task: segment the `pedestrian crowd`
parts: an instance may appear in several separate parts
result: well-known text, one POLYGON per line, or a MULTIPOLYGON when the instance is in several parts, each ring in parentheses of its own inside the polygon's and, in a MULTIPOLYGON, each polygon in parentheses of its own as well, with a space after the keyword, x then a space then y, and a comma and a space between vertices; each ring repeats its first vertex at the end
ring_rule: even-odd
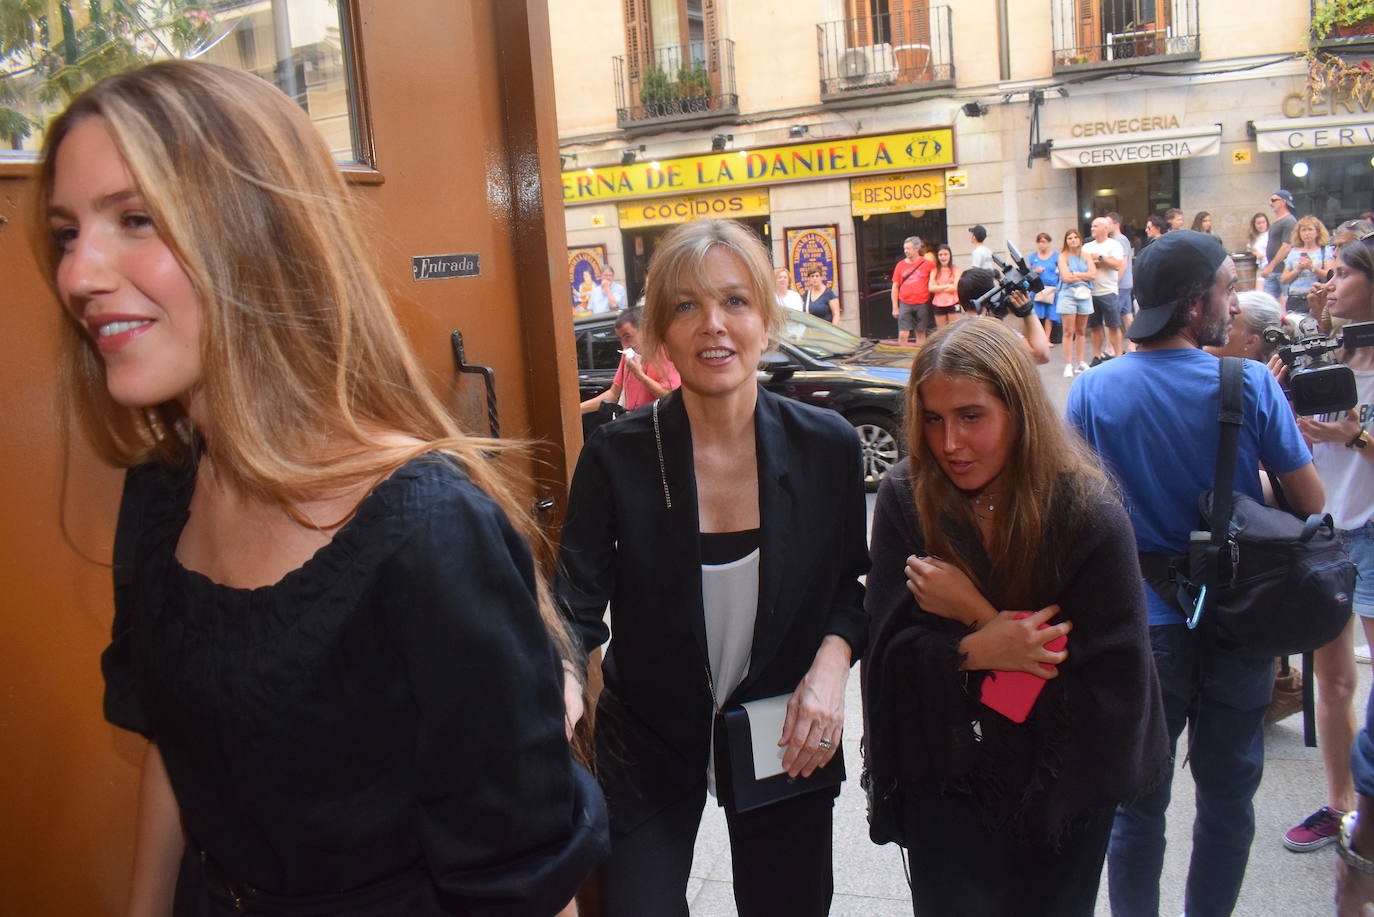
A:
MULTIPOLYGON (((844 772, 843 740, 861 733, 872 840, 905 847, 915 914, 1089 915, 1105 868, 1113 915, 1157 915, 1172 770, 1185 758, 1198 793, 1186 914, 1227 915, 1234 907, 1248 860, 1275 664, 1207 639, 1186 605, 1141 578, 1146 554, 1183 555, 1212 479, 1220 395, 1217 354, 1245 356, 1234 490, 1263 501, 1262 470, 1298 515, 1329 513, 1359 568, 1374 574, 1374 450, 1365 431, 1374 399, 1374 351, 1346 348, 1360 404, 1340 413, 1295 418, 1284 395, 1290 371, 1263 333, 1280 324, 1278 299, 1250 290, 1238 301, 1236 267, 1201 215, 1190 231, 1172 210, 1137 257, 1111 214, 1093 220, 1090 240, 1040 233, 1028 262, 1053 293, 1007 296, 1008 322, 970 315, 999 283, 979 225, 970 267, 912 237, 892 276, 892 312, 915 351, 905 402, 908 456, 880 484, 869 534, 859 440, 841 415, 771 394, 755 377, 791 293, 757 237, 735 221, 694 220, 666 233, 650 262, 644 308, 620 311, 621 367, 610 389, 581 407, 629 409, 591 435, 577 460, 552 576, 507 443, 462 432, 434 391, 402 332, 331 154, 302 109, 257 77, 207 64, 168 61, 107 79, 77 98, 47 131, 39 208, 50 234, 41 249, 63 316, 62 384, 70 417, 100 457, 128 469, 115 531, 113 637, 102 658, 107 719, 146 738, 128 915, 547 915, 577 913, 574 895, 594 873, 602 915, 683 915, 696 832, 709 797, 725 807, 740 915, 827 915, 834 892, 832 810, 844 772), (1068 413, 1059 417, 1038 377, 1055 315, 1064 319, 1068 413), (845 724, 845 685, 860 658, 865 722, 845 724), (1112 361, 1088 369, 1083 341, 1112 361)), ((1288 836, 1294 851, 1338 841, 1341 914, 1374 901, 1374 739, 1354 722, 1353 620, 1316 663, 1329 802, 1288 836)), ((1319 221, 1293 219, 1279 191, 1266 252, 1265 284, 1333 323, 1374 320, 1374 242, 1364 226, 1333 250, 1319 221)), ((815 272, 800 307, 836 319, 840 305, 815 272)), ((1374 575, 1355 586, 1352 611, 1374 632, 1374 575)), ((601 278, 605 303, 625 304, 612 275, 601 278)))

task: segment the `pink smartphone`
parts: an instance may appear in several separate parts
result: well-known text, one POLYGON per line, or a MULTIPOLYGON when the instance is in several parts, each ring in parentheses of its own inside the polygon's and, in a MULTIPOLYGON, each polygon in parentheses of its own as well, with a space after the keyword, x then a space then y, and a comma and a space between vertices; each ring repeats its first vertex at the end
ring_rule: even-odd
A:
MULTIPOLYGON (((1027 672, 993 670, 983 682, 980 697, 981 702, 1014 722, 1020 723, 1024 722, 1045 684, 1045 680, 1027 672)), ((1067 643, 1067 637, 1062 635, 1044 645, 1048 650, 1056 652, 1063 650, 1067 643)), ((1030 613, 1017 613, 1016 619, 1028 617, 1030 613)), ((1040 663, 1045 669, 1053 669, 1050 664, 1040 663)), ((1047 628, 1049 624, 1041 624, 1040 629, 1047 628)))

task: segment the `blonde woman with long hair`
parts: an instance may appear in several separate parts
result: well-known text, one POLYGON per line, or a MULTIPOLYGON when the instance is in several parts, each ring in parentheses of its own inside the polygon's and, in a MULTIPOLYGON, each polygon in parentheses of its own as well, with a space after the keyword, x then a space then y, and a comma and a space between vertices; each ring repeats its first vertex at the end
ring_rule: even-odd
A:
POLYGON ((1166 777, 1169 758, 1160 695, 1150 651, 1134 538, 1122 504, 1091 451, 1059 418, 1022 343, 1002 323, 964 321, 934 334, 914 360, 907 396, 910 458, 894 468, 880 487, 874 513, 866 604, 876 633, 862 667, 866 758, 876 821, 899 824, 898 839, 910 852, 913 903, 918 914, 1092 915, 1116 803, 1131 798, 1166 777))
POLYGON ((146 738, 129 915, 230 913, 367 915, 552 914, 568 903, 604 847, 604 807, 595 786, 569 757, 560 653, 568 641, 531 556, 532 525, 503 466, 488 455, 502 444, 465 436, 430 388, 391 311, 346 189, 325 145, 304 111, 256 76, 209 65, 169 61, 110 78, 79 97, 47 132, 40 207, 52 234, 43 251, 65 318, 63 373, 69 409, 99 456, 128 470, 116 535, 114 637, 103 657, 106 717, 146 738))

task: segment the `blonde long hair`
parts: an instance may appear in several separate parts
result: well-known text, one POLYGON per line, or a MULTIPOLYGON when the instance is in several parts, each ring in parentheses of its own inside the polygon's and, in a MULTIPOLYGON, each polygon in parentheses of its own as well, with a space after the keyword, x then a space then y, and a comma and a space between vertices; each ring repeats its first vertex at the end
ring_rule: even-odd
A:
POLYGON ((1000 322, 971 318, 953 323, 932 336, 915 356, 907 392, 906 411, 913 496, 927 552, 955 563, 977 583, 978 578, 968 561, 954 548, 946 530, 950 522, 960 529, 978 530, 970 499, 945 475, 925 438, 921 384, 938 372, 988 383, 1008 410, 1015 434, 1001 480, 1006 492, 999 501, 993 536, 987 547, 995 582, 980 584, 1012 603, 1032 600, 1038 560, 1045 554, 1044 538, 1052 505, 1067 505, 1073 512, 1090 505, 1093 498, 1114 491, 1093 451, 1063 422, 1046 394, 1023 343, 1000 322))
MULTIPOLYGON (((108 395, 103 361, 88 334, 65 309, 61 376, 68 410, 99 456, 125 468, 152 460, 183 466, 195 461, 198 448, 242 491, 291 511, 302 502, 374 483, 417 455, 436 450, 448 456, 493 499, 539 552, 545 539, 516 495, 510 472, 493 457, 510 444, 465 435, 431 387, 394 314, 350 194, 321 136, 302 109, 255 75, 204 63, 168 61, 109 78, 79 96, 51 126, 46 139, 38 205, 41 225, 45 224, 59 147, 76 123, 101 117, 129 167, 161 236, 191 280, 202 309, 202 394, 209 439, 199 444, 183 406, 174 400, 148 408, 123 408, 108 395), (421 441, 396 449, 397 432, 421 441)), ((573 646, 541 575, 537 585, 544 622, 567 659, 573 646)), ((51 281, 60 253, 50 238, 38 248, 51 281)))

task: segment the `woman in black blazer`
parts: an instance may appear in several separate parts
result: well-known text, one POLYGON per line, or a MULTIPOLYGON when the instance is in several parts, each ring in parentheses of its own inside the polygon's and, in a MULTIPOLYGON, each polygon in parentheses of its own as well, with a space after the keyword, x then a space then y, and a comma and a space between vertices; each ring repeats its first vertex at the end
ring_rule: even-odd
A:
MULTIPOLYGON (((734 222, 704 220, 679 226, 660 243, 649 271, 644 333, 652 350, 662 345, 682 376, 681 389, 598 430, 583 449, 574 477, 561 551, 560 596, 589 653, 609 636, 602 617, 609 602, 612 639, 603 664, 604 686, 595 717, 598 770, 612 814, 613 854, 600 875, 606 915, 687 915, 685 889, 708 780, 714 713, 734 703, 791 694, 779 746, 786 746, 782 766, 794 776, 843 765, 840 752, 845 682, 868 636, 860 577, 867 571, 866 514, 858 437, 839 415, 774 396, 758 386, 755 371, 771 330, 781 323, 766 252, 751 232, 734 222)), ((825 915, 831 902, 831 787, 740 814, 727 809, 737 903, 740 915, 825 915)))

